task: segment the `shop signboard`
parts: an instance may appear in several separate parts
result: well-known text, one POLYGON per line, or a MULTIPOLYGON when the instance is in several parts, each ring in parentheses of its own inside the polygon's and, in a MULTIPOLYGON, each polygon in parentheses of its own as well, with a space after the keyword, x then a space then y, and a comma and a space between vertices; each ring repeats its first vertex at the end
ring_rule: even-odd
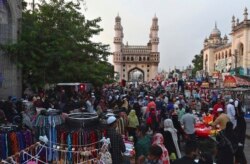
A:
POLYGON ((236 87, 236 80, 233 76, 229 75, 226 75, 224 81, 224 87, 230 87, 228 88, 232 87, 236 87))

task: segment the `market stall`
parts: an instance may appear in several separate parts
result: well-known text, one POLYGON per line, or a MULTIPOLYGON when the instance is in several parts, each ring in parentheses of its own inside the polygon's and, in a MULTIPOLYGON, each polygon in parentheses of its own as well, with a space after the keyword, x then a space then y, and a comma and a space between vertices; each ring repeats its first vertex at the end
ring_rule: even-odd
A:
POLYGON ((227 75, 226 74, 224 81, 224 88, 228 88, 243 87, 250 87, 250 81, 247 80, 237 76, 227 75))

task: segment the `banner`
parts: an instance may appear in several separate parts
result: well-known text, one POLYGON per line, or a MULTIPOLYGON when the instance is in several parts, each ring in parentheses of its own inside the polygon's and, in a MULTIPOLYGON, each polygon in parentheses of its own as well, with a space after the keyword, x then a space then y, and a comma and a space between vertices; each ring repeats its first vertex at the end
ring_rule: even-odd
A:
POLYGON ((224 81, 224 87, 230 87, 228 88, 232 87, 236 87, 237 85, 236 84, 236 80, 233 76, 229 75, 226 75, 224 81))

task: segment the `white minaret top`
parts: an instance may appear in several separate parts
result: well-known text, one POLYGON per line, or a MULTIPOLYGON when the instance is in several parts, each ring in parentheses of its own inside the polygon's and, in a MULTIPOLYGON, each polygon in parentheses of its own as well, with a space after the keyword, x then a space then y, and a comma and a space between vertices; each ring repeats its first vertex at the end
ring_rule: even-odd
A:
POLYGON ((121 17, 118 15, 120 14, 118 14, 115 19, 115 24, 114 28, 115 32, 114 42, 115 46, 115 52, 120 52, 121 50, 121 48, 123 40, 123 28, 121 24, 121 17))
POLYGON ((245 8, 243 16, 244 14, 244 20, 248 20, 248 14, 246 6, 245 8))
POLYGON ((158 46, 159 42, 158 33, 159 28, 158 23, 158 18, 155 16, 157 15, 155 15, 152 20, 152 24, 150 30, 150 40, 152 47, 152 52, 158 52, 158 46))
POLYGON ((231 20, 232 23, 231 28, 232 26, 232 30, 235 26, 235 16, 233 14, 232 18, 232 22, 231 20))

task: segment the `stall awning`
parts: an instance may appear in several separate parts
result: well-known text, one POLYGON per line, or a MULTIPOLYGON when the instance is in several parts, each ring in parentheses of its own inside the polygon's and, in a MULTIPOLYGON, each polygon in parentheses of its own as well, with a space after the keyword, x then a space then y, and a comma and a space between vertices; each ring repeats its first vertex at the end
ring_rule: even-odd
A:
POLYGON ((249 86, 250 88, 250 82, 248 80, 235 76, 230 75, 226 75, 224 81, 224 86, 225 88, 232 87, 247 86, 249 86))

